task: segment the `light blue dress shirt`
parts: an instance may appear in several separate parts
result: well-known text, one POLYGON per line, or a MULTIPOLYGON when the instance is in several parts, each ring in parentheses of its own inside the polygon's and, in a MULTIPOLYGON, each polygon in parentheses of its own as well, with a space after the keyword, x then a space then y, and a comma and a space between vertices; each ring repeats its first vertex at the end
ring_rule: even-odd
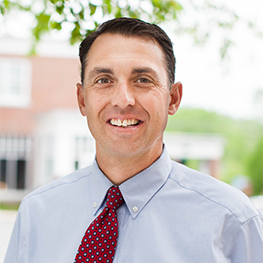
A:
MULTIPOLYGON (((209 176, 200 173, 170 160, 165 148, 159 159, 145 170, 120 185, 125 202, 117 211, 119 224, 119 236, 114 263, 199 263, 263 263, 263 228, 262 217, 243 193, 209 176)), ((73 262, 81 240, 89 224, 99 215, 105 204, 105 196, 108 189, 113 184, 104 176, 94 160, 93 165, 52 182, 36 190, 26 197, 21 204, 7 253, 4 263, 69 263, 73 262)))

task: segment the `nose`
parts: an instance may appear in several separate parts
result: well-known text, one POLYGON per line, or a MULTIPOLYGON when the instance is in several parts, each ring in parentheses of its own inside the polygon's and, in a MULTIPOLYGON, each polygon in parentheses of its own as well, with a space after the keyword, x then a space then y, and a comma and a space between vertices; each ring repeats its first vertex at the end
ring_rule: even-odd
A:
POLYGON ((123 109, 127 107, 128 106, 134 106, 135 102, 135 95, 133 90, 131 86, 130 87, 127 83, 123 83, 121 84, 117 84, 115 87, 115 89, 112 98, 112 104, 113 106, 117 106, 123 109))

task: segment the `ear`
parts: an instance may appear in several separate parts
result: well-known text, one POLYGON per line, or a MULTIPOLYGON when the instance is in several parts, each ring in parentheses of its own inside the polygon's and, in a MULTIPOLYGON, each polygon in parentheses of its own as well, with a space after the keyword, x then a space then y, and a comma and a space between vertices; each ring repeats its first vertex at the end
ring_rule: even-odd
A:
POLYGON ((178 82, 171 86, 170 95, 170 101, 168 110, 168 114, 170 115, 174 115, 177 111, 179 107, 182 97, 182 83, 178 82))
POLYGON ((76 84, 77 88, 77 98, 80 111, 83 116, 86 116, 86 109, 84 97, 84 89, 82 84, 78 83, 76 84))

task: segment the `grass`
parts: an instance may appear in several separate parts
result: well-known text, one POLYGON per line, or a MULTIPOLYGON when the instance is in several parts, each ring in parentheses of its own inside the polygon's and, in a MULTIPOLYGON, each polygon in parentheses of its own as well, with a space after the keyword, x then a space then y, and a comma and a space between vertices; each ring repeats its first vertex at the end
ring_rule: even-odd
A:
POLYGON ((20 203, 0 203, 0 209, 3 210, 18 210, 20 203))

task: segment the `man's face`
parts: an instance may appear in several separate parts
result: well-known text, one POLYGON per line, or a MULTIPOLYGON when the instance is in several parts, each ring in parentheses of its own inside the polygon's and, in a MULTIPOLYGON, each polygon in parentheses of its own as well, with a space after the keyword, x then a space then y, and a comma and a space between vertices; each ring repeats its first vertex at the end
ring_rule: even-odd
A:
POLYGON ((182 88, 180 83, 174 84, 170 91, 168 85, 168 81, 163 52, 160 46, 155 42, 147 38, 137 37, 126 37, 119 35, 103 34, 94 41, 88 54, 84 82, 83 84, 77 84, 78 90, 78 100, 80 109, 83 116, 87 116, 88 125, 91 132, 96 141, 96 145, 97 159, 100 155, 114 157, 122 157, 143 156, 148 153, 160 155, 162 148, 162 143, 163 133, 167 123, 168 114, 174 114, 179 106, 182 88))

